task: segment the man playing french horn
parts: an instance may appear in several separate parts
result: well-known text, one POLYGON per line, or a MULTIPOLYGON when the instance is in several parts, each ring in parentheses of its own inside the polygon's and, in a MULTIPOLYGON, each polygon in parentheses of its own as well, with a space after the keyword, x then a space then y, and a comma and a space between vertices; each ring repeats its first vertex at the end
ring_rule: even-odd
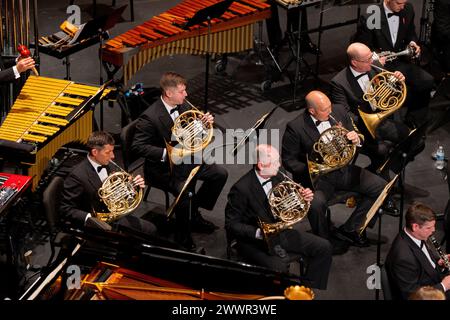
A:
MULTIPOLYGON (((85 226, 109 230, 111 229, 129 231, 140 236, 147 236, 156 233, 156 227, 151 223, 131 215, 122 216, 108 224, 104 220, 96 216, 97 213, 108 213, 108 209, 105 203, 101 199, 99 195, 99 190, 104 182, 113 172, 119 169, 110 162, 114 159, 114 139, 108 132, 97 131, 90 134, 87 143, 89 151, 87 157, 74 168, 64 181, 64 188, 60 207, 62 213, 68 221, 72 223, 76 227, 84 228, 85 226)), ((132 183, 137 189, 145 187, 145 181, 139 174, 133 178, 132 183)))
MULTIPOLYGON (((175 72, 165 72, 160 79, 161 97, 144 112, 139 117, 131 150, 145 159, 144 175, 151 185, 169 192, 178 197, 191 170, 198 165, 177 160, 174 164, 174 158, 179 157, 180 153, 186 153, 185 158, 191 159, 190 149, 184 149, 178 145, 173 148, 169 145, 178 129, 183 130, 183 125, 175 128, 181 117, 193 108, 187 104, 186 79, 175 72)), ((197 250, 191 235, 191 230, 194 232, 213 233, 218 227, 202 217, 198 210, 200 207, 212 211, 226 181, 228 174, 225 168, 215 164, 202 164, 193 181, 189 185, 189 189, 183 193, 174 211, 176 220, 175 241, 187 250, 197 250), (197 179, 204 182, 197 192, 193 192, 197 179), (191 221, 188 213, 192 204, 191 221), (188 196, 190 193, 194 195, 191 200, 188 196)), ((214 121, 214 117, 208 113, 203 114, 196 109, 195 115, 201 115, 200 121, 211 127, 214 121)), ((191 124, 192 132, 203 131, 199 121, 195 120, 191 124)), ((183 140, 195 141, 189 137, 183 140)), ((179 137, 183 138, 184 132, 179 137)))
POLYGON ((307 214, 310 203, 313 199, 314 195, 311 190, 293 182, 279 172, 280 164, 280 157, 277 149, 270 145, 263 144, 256 147, 256 163, 253 168, 236 182, 232 187, 228 196, 228 200, 225 211, 225 225, 228 241, 237 240, 236 248, 243 257, 253 263, 278 271, 287 272, 289 268, 289 254, 301 254, 307 262, 308 267, 303 281, 305 286, 321 289, 326 289, 331 260, 331 246, 327 240, 305 232, 299 232, 297 223, 307 214), (284 187, 283 190, 291 190, 283 195, 284 191, 278 192, 274 200, 272 196, 278 187, 284 187), (279 212, 280 208, 284 212, 276 219, 274 212, 279 212), (295 184, 294 190, 286 186, 295 184), (286 224, 284 220, 289 220, 286 224))
MULTIPOLYGON (((328 203, 338 191, 347 191, 356 192, 361 195, 361 200, 357 200, 357 206, 345 223, 336 230, 337 237, 359 247, 369 246, 369 243, 364 232, 360 235, 357 231, 363 224, 366 214, 384 187, 385 181, 376 175, 360 167, 350 163, 353 158, 348 156, 350 151, 354 153, 355 146, 360 146, 363 142, 363 136, 357 133, 351 120, 344 106, 340 105, 332 105, 328 97, 320 91, 312 91, 306 95, 306 109, 302 111, 298 117, 288 123, 282 141, 282 158, 283 164, 293 175, 294 181, 310 181, 310 174, 314 176, 313 181, 315 193, 315 200, 320 209, 315 211, 319 214, 308 216, 313 233, 330 240, 330 232, 325 215, 328 203), (331 152, 327 155, 320 155, 314 151, 319 140, 331 152), (333 136, 328 134, 330 129, 340 133, 345 136, 333 136), (326 131, 326 139, 321 139, 326 131), (333 160, 324 162, 325 158, 333 160)), ((376 219, 371 219, 370 228, 374 225, 376 219)))
MULTIPOLYGON (((390 73, 385 73, 386 77, 384 84, 377 84, 379 89, 385 91, 377 97, 368 97, 367 93, 377 88, 371 88, 374 77, 380 74, 380 70, 373 67, 373 53, 367 46, 361 43, 352 43, 347 49, 348 65, 331 80, 331 99, 333 103, 345 106, 350 115, 355 121, 358 128, 366 137, 363 149, 363 153, 367 154, 372 161, 368 169, 373 173, 383 164, 392 148, 406 138, 410 132, 410 128, 404 124, 400 117, 402 102, 406 97, 406 90, 401 91, 405 78, 401 72, 397 71, 390 73), (381 99, 387 100, 392 99, 392 105, 385 109, 379 109, 377 105, 381 99), (391 90, 381 88, 383 85, 391 90)), ((387 169, 381 174, 386 180, 390 180, 387 169)), ((394 172, 398 173, 398 168, 392 168, 394 172)))

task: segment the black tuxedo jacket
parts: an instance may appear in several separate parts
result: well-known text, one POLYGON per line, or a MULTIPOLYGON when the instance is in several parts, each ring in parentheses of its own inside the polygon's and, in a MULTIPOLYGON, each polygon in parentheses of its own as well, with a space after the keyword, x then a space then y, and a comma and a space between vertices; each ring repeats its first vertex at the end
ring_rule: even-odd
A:
MULTIPOLYGON (((283 166, 293 174, 294 180, 302 183, 302 185, 310 186, 310 181, 306 157, 308 154, 309 159, 317 161, 313 152, 313 144, 319 140, 320 134, 307 109, 300 112, 300 115, 288 123, 282 141, 282 160, 283 166)), ((331 115, 345 128, 350 131, 355 130, 344 106, 340 105, 332 105, 332 111, 331 115)), ((330 123, 332 126, 336 124, 330 118, 330 123)), ((365 138, 360 135, 361 143, 365 138)))
MULTIPOLYGON (((225 226, 228 236, 232 239, 242 240, 248 242, 262 243, 262 240, 255 240, 256 231, 258 227, 258 219, 261 219, 263 222, 272 223, 276 222, 271 211, 266 194, 257 177, 254 169, 252 169, 238 180, 231 189, 228 195, 228 201, 225 210, 225 226)), ((280 174, 273 178, 272 187, 283 180, 280 174)))
POLYGON ((433 36, 432 41, 440 41, 438 47, 449 45, 450 39, 450 0, 437 0, 434 2, 433 21, 433 30, 432 28, 433 36))
MULTIPOLYGON (((165 162, 161 161, 164 149, 166 148, 165 141, 170 142, 172 134, 171 130, 173 125, 173 121, 166 109, 161 99, 159 98, 140 116, 137 125, 133 143, 132 144, 132 152, 146 159, 146 170, 150 170, 153 174, 164 173, 168 173, 170 169, 169 163, 166 156, 165 162)), ((179 114, 191 109, 184 105, 180 106, 179 114)))
POLYGON ((389 51, 398 52, 404 50, 411 41, 418 42, 418 38, 416 33, 414 21, 415 13, 412 4, 406 3, 404 9, 400 11, 399 28, 396 42, 394 45, 392 42, 388 23, 383 4, 379 4, 381 16, 380 19, 380 28, 369 29, 367 22, 369 19, 369 24, 373 21, 373 17, 366 15, 367 16, 362 16, 358 24, 357 32, 354 38, 354 42, 361 42, 367 45, 371 49, 377 52, 384 51, 389 51))
POLYGON ((4 83, 11 82, 15 80, 15 77, 14 72, 12 68, 15 64, 15 60, 13 59, 2 59, 0 56, 0 83, 4 83))
MULTIPOLYGON (((331 94, 331 99, 334 104, 338 104, 342 105, 346 107, 347 111, 352 112, 355 116, 359 116, 358 107, 360 107, 363 112, 368 113, 374 113, 369 103, 363 99, 364 92, 359 85, 357 80, 351 71, 350 67, 346 67, 333 77, 331 81, 331 85, 332 89, 331 94)), ((378 73, 374 70, 369 71, 369 79, 371 79, 378 73)))
POLYGON ((439 269, 436 258, 429 249, 430 255, 438 267, 434 269, 423 252, 402 229, 395 239, 386 258, 386 269, 391 287, 392 294, 394 299, 407 299, 410 294, 422 286, 429 285, 443 291, 443 289, 440 283, 443 277, 443 275, 439 269))
MULTIPOLYGON (((62 214, 70 221, 83 226, 87 213, 100 212, 108 212, 106 205, 101 200, 98 195, 98 190, 103 185, 96 171, 87 158, 86 158, 76 166, 64 181, 64 187, 61 205, 62 214)), ((110 163, 107 168, 108 174, 114 171, 112 166, 110 163)))

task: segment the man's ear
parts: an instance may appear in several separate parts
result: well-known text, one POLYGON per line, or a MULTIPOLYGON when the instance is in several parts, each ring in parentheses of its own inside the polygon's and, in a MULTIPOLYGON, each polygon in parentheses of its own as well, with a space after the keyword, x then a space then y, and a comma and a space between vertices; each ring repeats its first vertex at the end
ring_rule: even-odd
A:
POLYGON ((95 148, 91 150, 91 155, 95 157, 97 156, 99 151, 95 148))

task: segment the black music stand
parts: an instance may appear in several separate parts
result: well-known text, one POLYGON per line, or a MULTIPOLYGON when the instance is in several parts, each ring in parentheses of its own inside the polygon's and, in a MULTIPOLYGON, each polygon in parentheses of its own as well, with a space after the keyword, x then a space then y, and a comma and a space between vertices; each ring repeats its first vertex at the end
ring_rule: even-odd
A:
POLYGON ((236 145, 232 150, 232 153, 235 157, 242 146, 246 144, 250 137, 255 131, 257 135, 259 134, 258 130, 264 127, 267 121, 278 107, 279 106, 276 106, 269 112, 265 114, 255 122, 255 123, 250 130, 236 145))
POLYGON ((398 166, 399 172, 398 187, 400 191, 399 228, 399 233, 402 229, 403 223, 404 197, 405 169, 407 165, 410 161, 417 153, 417 149, 413 148, 414 144, 422 137, 424 136, 428 125, 429 121, 427 121, 419 127, 412 130, 408 136, 402 142, 398 143, 390 153, 387 160, 384 162, 385 163, 376 170, 379 175, 386 167, 390 168, 394 165, 398 166))
POLYGON ((183 27, 183 29, 188 29, 193 26, 202 24, 206 21, 208 26, 207 43, 207 47, 205 69, 205 82, 204 105, 204 111, 207 112, 208 110, 208 91, 209 69, 209 64, 211 48, 211 21, 212 19, 221 17, 229 7, 235 0, 225 0, 223 1, 197 11, 193 17, 189 19, 187 23, 183 27))

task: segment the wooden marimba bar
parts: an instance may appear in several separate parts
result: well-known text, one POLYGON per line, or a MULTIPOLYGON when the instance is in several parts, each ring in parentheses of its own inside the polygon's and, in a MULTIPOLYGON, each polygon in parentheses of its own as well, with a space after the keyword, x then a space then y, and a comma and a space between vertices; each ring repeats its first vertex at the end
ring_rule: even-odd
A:
MULTIPOLYGON (((205 54, 210 50, 207 46, 208 28, 206 23, 190 27, 186 30, 182 27, 200 10, 221 2, 221 0, 185 0, 174 7, 156 16, 128 31, 107 41, 102 51, 102 60, 113 65, 118 69, 123 68, 123 80, 126 84, 135 73, 148 63, 162 56, 177 54, 205 54)), ((270 5, 264 0, 238 0, 233 2, 222 16, 211 20, 211 53, 221 54, 244 51, 253 48, 253 31, 254 23, 270 17, 270 5)))

